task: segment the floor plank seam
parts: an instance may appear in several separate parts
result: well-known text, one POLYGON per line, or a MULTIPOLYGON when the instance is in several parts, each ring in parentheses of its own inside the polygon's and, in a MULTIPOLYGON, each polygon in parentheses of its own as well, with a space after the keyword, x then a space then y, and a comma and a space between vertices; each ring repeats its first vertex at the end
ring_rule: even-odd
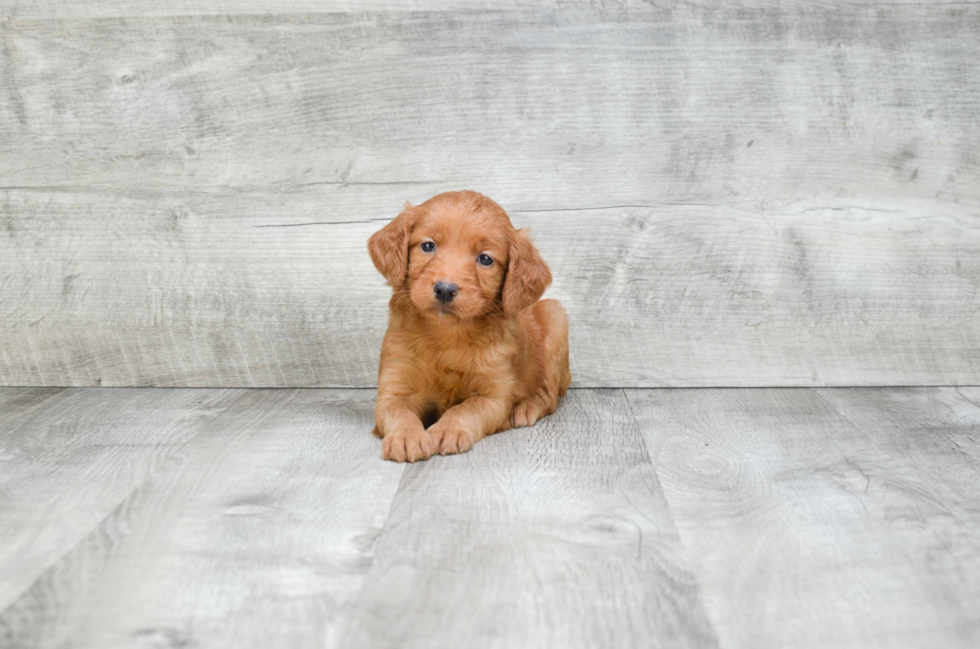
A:
POLYGON ((697 588, 697 600, 701 606, 705 618, 710 626, 710 630, 715 639, 717 647, 721 647, 721 637, 719 630, 718 621, 714 619, 712 609, 704 599, 705 585, 694 566, 692 550, 686 542, 677 523, 677 518, 672 505, 663 486, 656 463, 653 458, 629 397, 628 389, 620 388, 629 410, 638 438, 648 459, 659 490, 671 519, 671 524, 677 537, 677 541, 683 553, 690 574, 697 588))
POLYGON ((344 621, 345 627, 339 637, 338 647, 349 647, 347 639, 351 632, 354 619, 354 612, 361 608, 368 582, 368 578, 377 558, 376 549, 378 544, 388 527, 395 505, 401 493, 410 468, 408 464, 402 463, 402 473, 399 479, 399 483, 390 503, 383 522, 372 543, 370 560, 363 572, 365 577, 358 589, 358 594, 351 602, 349 613, 344 621))
MULTIPOLYGON (((188 438, 184 443, 174 447, 171 453, 161 460, 157 469, 149 472, 145 478, 138 483, 108 511, 105 515, 78 537, 78 540, 64 551, 56 556, 39 570, 35 579, 21 591, 14 596, 6 606, 0 610, 0 618, 4 617, 13 608, 53 569, 59 565, 80 546, 88 541, 92 535, 109 520, 119 512, 120 508, 130 502, 137 493, 159 476, 164 473, 177 455, 201 434, 207 432, 215 422, 219 419, 236 403, 237 399, 232 399, 228 404, 218 412, 210 422, 188 438)), ((234 388, 223 388, 219 390, 230 391, 234 388)))
MULTIPOLYGON (((15 609, 28 594, 54 570, 61 566, 66 559, 82 546, 87 543, 98 530, 110 520, 119 513, 120 509, 126 506, 140 490, 144 488, 151 478, 148 478, 139 484, 123 498, 96 523, 77 539, 75 543, 68 547, 66 551, 56 556, 39 571, 36 578, 10 601, 7 606, 0 610, 0 628, 4 618, 15 609)), ((169 463, 173 456, 169 456, 161 465, 161 471, 169 463)))
MULTIPOLYGON (((880 451, 882 455, 888 458, 912 474, 915 474, 915 466, 909 466, 906 462, 895 457, 861 426, 845 414, 841 409, 837 407, 820 392, 821 388, 813 388, 812 391, 840 417, 859 433, 867 441, 880 451)), ((871 479, 863 469, 857 465, 841 451, 842 456, 848 464, 852 465, 866 477, 869 487, 871 479)), ((868 486, 865 490, 867 493, 868 486)))
MULTIPOLYGON (((102 397, 126 407, 115 425, 126 428, 141 417, 186 433, 104 502, 97 522, 76 526, 80 537, 63 537, 54 560, 38 561, 0 605, 0 646, 128 646, 134 640, 209 645, 236 622, 235 613, 193 626, 185 620, 206 620, 197 607, 217 596, 228 604, 261 574, 272 595, 247 613, 257 625, 283 620, 282 637, 329 638, 329 646, 436 646, 432 639, 469 637, 439 633, 477 613, 458 614, 460 601, 553 604, 576 592, 589 598, 613 576, 637 567, 651 578, 621 589, 620 614, 679 610, 697 646, 733 646, 768 637, 782 647, 812 621, 843 623, 825 632, 847 647, 872 633, 901 645, 911 632, 930 633, 937 646, 972 646, 976 603, 976 498, 978 389, 904 389, 647 390, 615 389, 577 391, 559 408, 548 435, 500 436, 481 462, 472 455, 409 467, 380 461, 377 440, 369 435, 371 392, 220 390, 222 399, 161 391, 138 403, 117 392, 88 392, 85 404, 67 400, 39 423, 60 422, 102 397), (356 437, 355 446, 336 446, 355 460, 343 477, 386 472, 369 516, 336 525, 325 507, 346 508, 346 482, 322 482, 320 458, 330 458, 322 439, 356 437), (873 595, 893 625, 872 618, 848 627, 849 605, 868 601, 873 595), (474 480, 484 487, 512 487, 523 491, 496 491, 484 516, 472 515, 480 495, 458 496, 474 480), (568 502, 563 486, 583 489, 585 506, 564 517, 547 503, 549 494, 568 502), (291 490, 314 494, 276 513, 280 483, 295 479, 291 490), (572 431, 583 444, 563 445, 555 465, 522 456, 555 453, 553 444, 572 431), (200 412, 208 415, 192 430, 162 411, 200 412), (479 566, 469 560, 502 546, 507 561, 479 566), (185 573, 195 574, 180 608, 170 602, 185 573), (299 594, 307 626, 283 616, 299 594), (254 575, 240 579, 228 560, 248 559, 254 575), (295 516, 300 502, 314 503, 316 517, 295 516), (621 522, 636 526, 640 544, 634 548, 621 522), (258 479, 248 473, 278 461, 278 469, 258 479), (790 580, 770 579, 772 567, 793 572, 790 580), (223 484, 226 478, 238 486, 212 492, 201 484, 223 484), (334 428, 326 419, 337 408, 347 413, 334 428), (752 589, 760 570, 773 589, 752 589), (531 523, 495 532, 499 521, 531 523), (201 527, 197 524, 217 512, 232 513, 201 527), (510 470, 528 473, 522 478, 497 480, 510 470), (141 600, 125 585, 145 585, 141 600), (575 556, 571 572, 555 570, 575 556), (435 508, 413 515, 412 505, 435 508), (542 581, 522 580, 528 570, 542 581), (531 589, 509 591, 500 584, 531 589), (444 512, 444 503, 463 508, 444 512)), ((554 638, 557 629, 530 614, 520 629, 554 638)), ((0 404, 32 404, 19 393, 0 390, 0 404)), ((472 636, 497 643, 517 637, 502 626, 494 636, 472 636)), ((67 429, 51 428, 51 440, 65 437, 67 429)), ((18 424, 33 431, 43 428, 26 419, 18 424)), ((17 420, 20 410, 8 409, 8 420, 17 420)))
POLYGON ((979 387, 977 386, 955 386, 954 389, 956 393, 974 405, 980 408, 980 401, 976 400, 963 392, 960 388, 979 387))

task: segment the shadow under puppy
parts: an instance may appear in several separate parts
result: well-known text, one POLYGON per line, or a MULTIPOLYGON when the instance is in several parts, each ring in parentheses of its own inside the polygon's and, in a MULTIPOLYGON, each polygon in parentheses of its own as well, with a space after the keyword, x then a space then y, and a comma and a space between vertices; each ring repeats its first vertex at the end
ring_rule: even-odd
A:
POLYGON ((368 247, 373 263, 393 287, 388 328, 382 345, 374 433, 383 438, 383 458, 400 462, 426 459, 433 455, 465 452, 483 437, 515 427, 529 426, 554 410, 570 384, 567 315, 557 300, 539 300, 553 277, 524 230, 515 230, 506 212, 494 201, 472 190, 440 194, 415 207, 411 206, 369 239, 368 247))

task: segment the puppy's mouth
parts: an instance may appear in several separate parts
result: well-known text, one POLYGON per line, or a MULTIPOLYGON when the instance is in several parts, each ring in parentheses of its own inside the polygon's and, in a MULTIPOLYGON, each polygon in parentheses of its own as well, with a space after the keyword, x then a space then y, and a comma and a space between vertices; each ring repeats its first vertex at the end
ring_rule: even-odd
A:
POLYGON ((432 305, 431 311, 439 315, 458 317, 458 311, 456 307, 453 303, 440 303, 438 302, 432 305))

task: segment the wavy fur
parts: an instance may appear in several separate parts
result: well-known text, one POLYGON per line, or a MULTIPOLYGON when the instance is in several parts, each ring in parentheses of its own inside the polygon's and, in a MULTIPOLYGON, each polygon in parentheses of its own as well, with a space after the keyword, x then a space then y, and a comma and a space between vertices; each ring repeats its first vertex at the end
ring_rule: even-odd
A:
POLYGON ((525 230, 515 230, 503 209, 489 198, 472 191, 442 193, 416 207, 408 205, 402 213, 369 239, 368 248, 374 264, 393 287, 388 328, 382 347, 374 432, 383 438, 383 458, 398 461, 417 461, 434 455, 464 452, 485 436, 514 427, 527 426, 554 411, 570 382, 567 315, 558 301, 540 299, 553 277, 525 230), (440 281, 457 285, 459 292, 449 305, 436 300, 432 286, 440 281), (479 263, 480 255, 489 255, 493 261, 489 266, 479 263), (430 241, 435 249, 426 253, 421 243, 430 241))

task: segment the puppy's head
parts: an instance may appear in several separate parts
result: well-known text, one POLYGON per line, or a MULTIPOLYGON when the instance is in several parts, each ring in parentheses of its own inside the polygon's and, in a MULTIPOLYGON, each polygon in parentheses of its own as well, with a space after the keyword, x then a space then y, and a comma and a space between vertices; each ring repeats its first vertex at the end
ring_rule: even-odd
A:
POLYGON ((524 230, 515 230, 503 209, 489 198, 471 191, 441 193, 416 207, 408 206, 400 215, 370 238, 368 246, 374 264, 396 291, 407 291, 412 305, 427 317, 466 320, 487 316, 510 316, 537 301, 551 282, 550 271, 524 230))

